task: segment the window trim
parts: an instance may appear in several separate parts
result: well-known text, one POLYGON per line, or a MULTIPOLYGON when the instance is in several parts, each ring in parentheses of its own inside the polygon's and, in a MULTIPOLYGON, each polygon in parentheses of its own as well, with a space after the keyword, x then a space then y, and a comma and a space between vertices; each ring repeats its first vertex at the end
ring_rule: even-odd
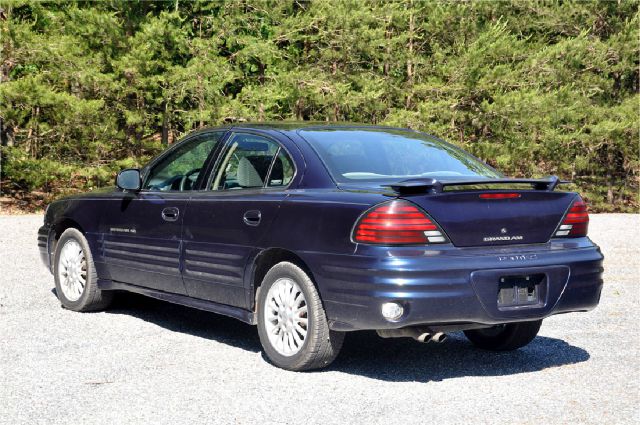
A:
POLYGON ((297 176, 298 169, 293 156, 283 144, 275 138, 269 135, 263 133, 239 129, 235 130, 231 129, 225 136, 223 145, 217 155, 215 162, 207 179, 206 186, 200 190, 212 193, 241 193, 244 191, 263 191, 267 190, 271 191, 284 190, 288 190, 297 176), (212 189, 211 187, 222 164, 223 158, 228 150, 233 136, 239 134, 247 134, 264 138, 276 144, 278 148, 275 153, 268 170, 265 181, 262 187, 251 187, 236 189, 212 189), (275 160, 281 151, 282 149, 288 157, 293 167, 294 172, 290 181, 286 186, 267 186, 275 160))

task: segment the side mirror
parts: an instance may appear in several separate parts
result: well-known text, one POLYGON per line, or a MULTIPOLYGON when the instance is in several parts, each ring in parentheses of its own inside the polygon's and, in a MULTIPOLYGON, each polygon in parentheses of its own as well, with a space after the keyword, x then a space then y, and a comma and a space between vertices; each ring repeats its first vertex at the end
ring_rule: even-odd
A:
POLYGON ((131 191, 137 191, 141 189, 141 179, 140 170, 136 169, 126 169, 121 171, 117 174, 116 181, 116 186, 121 189, 131 191))

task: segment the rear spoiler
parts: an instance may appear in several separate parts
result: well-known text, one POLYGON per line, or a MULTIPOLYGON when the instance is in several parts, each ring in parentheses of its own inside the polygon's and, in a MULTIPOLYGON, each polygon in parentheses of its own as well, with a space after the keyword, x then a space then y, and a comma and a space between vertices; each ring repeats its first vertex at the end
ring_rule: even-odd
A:
POLYGON ((387 185, 385 185, 398 193, 403 194, 436 193, 443 193, 445 186, 455 186, 484 185, 488 184, 492 185, 513 184, 529 184, 536 190, 552 191, 560 184, 565 184, 571 182, 561 180, 556 176, 551 176, 541 179, 505 178, 486 178, 458 180, 447 180, 441 181, 431 178, 420 178, 410 179, 387 185))

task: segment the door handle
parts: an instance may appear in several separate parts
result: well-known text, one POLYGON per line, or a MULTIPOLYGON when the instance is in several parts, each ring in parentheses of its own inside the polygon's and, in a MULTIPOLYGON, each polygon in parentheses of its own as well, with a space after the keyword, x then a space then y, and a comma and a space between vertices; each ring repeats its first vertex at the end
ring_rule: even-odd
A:
POLYGON ((243 218, 244 223, 250 226, 257 226, 260 224, 261 218, 261 212, 258 210, 249 210, 244 213, 243 218))
POLYGON ((179 209, 175 207, 168 207, 163 209, 161 214, 164 221, 173 222, 178 220, 179 214, 179 209))

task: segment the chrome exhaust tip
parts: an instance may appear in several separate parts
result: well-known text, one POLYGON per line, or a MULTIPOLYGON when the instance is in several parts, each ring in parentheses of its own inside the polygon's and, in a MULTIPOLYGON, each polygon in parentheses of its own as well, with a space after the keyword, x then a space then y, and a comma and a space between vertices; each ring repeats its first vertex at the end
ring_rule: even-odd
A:
POLYGON ((432 335, 430 340, 436 343, 441 343, 443 342, 447 339, 447 335, 446 334, 442 332, 439 332, 432 335))
POLYGON ((424 333, 417 336, 414 336, 414 339, 422 343, 427 343, 431 340, 432 336, 430 333, 424 333))
POLYGON ((427 327, 418 328, 417 326, 412 328, 390 329, 382 329, 376 331, 379 336, 383 338, 390 338, 409 337, 419 342, 424 343, 432 342, 441 343, 447 339, 447 335, 443 332, 433 333, 427 327))

